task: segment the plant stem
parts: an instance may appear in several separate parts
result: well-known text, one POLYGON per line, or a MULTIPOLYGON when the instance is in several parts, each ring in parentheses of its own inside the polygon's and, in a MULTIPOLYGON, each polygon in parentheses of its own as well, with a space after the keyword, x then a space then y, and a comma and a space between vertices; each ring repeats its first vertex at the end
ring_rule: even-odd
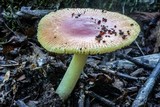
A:
POLYGON ((88 55, 78 54, 74 54, 73 58, 63 78, 61 82, 56 91, 57 95, 58 93, 60 97, 64 100, 66 100, 71 93, 75 86, 78 80, 83 69, 86 62, 87 58, 88 55))

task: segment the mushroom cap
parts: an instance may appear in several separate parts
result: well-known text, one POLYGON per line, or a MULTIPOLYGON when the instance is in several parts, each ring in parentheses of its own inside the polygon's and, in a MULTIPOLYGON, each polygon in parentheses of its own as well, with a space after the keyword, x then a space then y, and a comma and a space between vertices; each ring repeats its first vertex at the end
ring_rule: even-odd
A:
POLYGON ((140 31, 140 28, 138 24, 132 19, 124 15, 114 12, 106 11, 98 9, 81 8, 75 9, 71 8, 71 9, 68 8, 66 9, 59 10, 55 12, 52 12, 42 18, 39 23, 37 36, 38 40, 43 47, 50 52, 60 53, 77 54, 98 54, 110 52, 114 51, 130 44, 136 39, 140 31))

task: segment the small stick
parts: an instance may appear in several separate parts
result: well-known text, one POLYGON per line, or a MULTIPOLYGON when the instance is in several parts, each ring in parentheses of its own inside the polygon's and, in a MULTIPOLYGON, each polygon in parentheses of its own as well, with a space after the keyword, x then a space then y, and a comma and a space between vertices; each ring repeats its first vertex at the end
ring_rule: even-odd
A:
POLYGON ((148 96, 152 90, 155 84, 155 83, 158 79, 160 75, 160 58, 158 62, 158 63, 147 80, 144 85, 140 90, 138 93, 138 94, 134 101, 132 105, 132 107, 138 107, 144 105, 146 103, 148 96))
POLYGON ((28 18, 28 15, 39 17, 41 17, 49 13, 49 12, 56 11, 54 10, 31 10, 31 7, 21 7, 21 10, 16 13, 16 15, 21 16, 27 16, 28 18))
MULTIPOLYGON (((110 62, 106 62, 106 67, 111 69, 112 68, 124 69, 124 68, 128 69, 132 69, 132 71, 134 67, 135 69, 136 65, 134 63, 125 59, 123 60, 117 60, 110 62)), ((147 62, 147 64, 151 66, 153 68, 155 68, 159 58, 160 58, 160 53, 156 53, 158 54, 144 55, 146 56, 133 57, 133 59, 135 59, 141 62, 147 62)), ((142 68, 141 66, 140 68, 142 68)))
POLYGON ((108 66, 99 66, 95 65, 95 66, 90 65, 93 67, 97 70, 101 71, 103 73, 108 74, 109 73, 120 77, 125 78, 129 80, 138 80, 138 78, 136 77, 131 76, 127 74, 123 74, 123 73, 112 70, 108 68, 106 67, 108 66))
POLYGON ((9 64, 1 64, 0 67, 10 67, 19 66, 20 64, 15 61, 9 60, 8 59, 9 64))
POLYGON ((15 35, 17 35, 5 22, 3 22, 6 28, 15 35))
POLYGON ((135 41, 135 43, 142 54, 144 56, 145 55, 141 48, 140 47, 137 41, 135 41))
POLYGON ((140 74, 144 72, 144 69, 142 68, 140 68, 136 70, 129 74, 132 76, 136 76, 135 77, 140 74))
POLYGON ((85 107, 90 107, 90 102, 91 104, 90 100, 90 96, 86 97, 85 107))
POLYGON ((82 83, 80 83, 80 94, 78 102, 78 107, 84 107, 85 98, 84 89, 84 84, 82 83))
POLYGON ((117 55, 120 57, 128 60, 134 63, 138 66, 148 69, 153 69, 153 67, 148 64, 147 64, 143 62, 137 61, 139 60, 134 59, 131 57, 127 55, 119 54, 121 55, 117 55))
POLYGON ((17 63, 15 64, 4 64, 0 65, 0 67, 12 67, 21 65, 17 63))
POLYGON ((139 80, 137 79, 139 78, 135 77, 125 74, 115 71, 108 69, 101 68, 103 69, 100 70, 104 73, 110 73, 114 75, 121 76, 119 77, 125 78, 131 80, 139 80))
POLYGON ((102 97, 91 91, 86 91, 85 93, 92 97, 93 97, 98 100, 102 102, 108 106, 113 107, 115 107, 115 103, 109 100, 104 98, 105 97, 102 97))

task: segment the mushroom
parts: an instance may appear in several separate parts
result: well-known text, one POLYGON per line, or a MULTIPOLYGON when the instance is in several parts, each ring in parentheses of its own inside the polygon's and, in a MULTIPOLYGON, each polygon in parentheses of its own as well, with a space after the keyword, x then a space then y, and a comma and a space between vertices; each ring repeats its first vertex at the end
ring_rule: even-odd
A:
POLYGON ((39 23, 37 36, 38 40, 43 47, 50 52, 59 53, 74 54, 73 58, 61 82, 56 90, 56 93, 64 100, 66 100, 74 88, 83 69, 88 56, 89 55, 106 53, 114 51, 119 49, 132 43, 137 37, 140 31, 140 27, 139 26, 135 21, 128 17, 124 15, 114 12, 104 11, 97 9, 89 9, 84 8, 80 9, 70 9, 69 8, 65 9, 59 10, 55 12, 52 12, 42 18, 39 23))

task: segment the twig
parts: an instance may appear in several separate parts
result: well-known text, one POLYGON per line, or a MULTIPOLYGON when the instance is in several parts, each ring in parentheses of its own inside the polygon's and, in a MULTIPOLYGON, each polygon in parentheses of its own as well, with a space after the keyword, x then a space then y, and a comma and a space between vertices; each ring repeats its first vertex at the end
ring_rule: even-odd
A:
POLYGON ((21 65, 17 63, 15 64, 4 64, 0 65, 0 67, 12 67, 21 65))
POLYGON ((140 47, 137 41, 135 41, 135 43, 142 54, 143 55, 145 55, 141 48, 140 47))
MULTIPOLYGON (((30 107, 28 106, 21 100, 17 100, 16 103, 19 107, 30 107)), ((14 105, 9 106, 12 107, 14 105)))
POLYGON ((0 67, 10 67, 19 66, 20 64, 15 61, 9 60, 8 61, 9 64, 1 64, 0 67))
POLYGON ((138 80, 138 78, 136 77, 131 76, 127 74, 126 74, 116 71, 110 69, 105 65, 98 66, 96 65, 89 65, 91 66, 95 69, 101 72, 106 74, 110 74, 118 76, 129 80, 138 80))
POLYGON ((86 91, 86 95, 87 94, 92 97, 93 97, 98 100, 102 102, 108 106, 114 107, 115 105, 115 103, 109 100, 104 98, 105 97, 102 97, 91 91, 86 91))
POLYGON ((90 96, 87 96, 86 98, 85 107, 90 107, 90 96))
POLYGON ((78 102, 78 107, 84 107, 85 98, 84 89, 84 84, 82 83, 80 83, 80 94, 78 102))
POLYGON ((126 2, 123 2, 122 5, 122 14, 125 14, 125 8, 126 2))
POLYGON ((117 55, 120 57, 128 60, 134 63, 138 66, 148 69, 153 69, 153 67, 148 64, 144 63, 146 62, 141 62, 135 59, 134 59, 131 57, 127 55, 119 54, 121 55, 117 55))
POLYGON ((39 17, 41 17, 47 14, 52 11, 56 11, 54 10, 31 10, 31 7, 21 7, 21 10, 16 13, 19 17, 20 16, 29 17, 29 15, 39 17))
MULTIPOLYGON (((106 67, 110 69, 113 68, 124 69, 122 68, 128 69, 132 69, 136 67, 137 66, 133 63, 129 61, 124 59, 125 60, 118 60, 110 62, 108 62, 106 63, 106 67)), ((160 58, 160 53, 156 54, 147 55, 138 57, 133 57, 133 59, 135 59, 143 63, 143 62, 147 62, 147 64, 151 66, 153 68, 155 68, 159 58, 160 58)))
POLYGON ((103 68, 100 70, 104 73, 110 73, 114 75, 121 76, 119 77, 125 78, 131 80, 139 80, 137 79, 139 78, 135 77, 125 74, 115 71, 108 69, 103 68))
POLYGON ((3 22, 6 28, 15 35, 18 35, 10 28, 9 27, 5 22, 3 22))
POLYGON ((135 86, 130 87, 126 88, 128 92, 134 92, 138 91, 138 88, 135 86))
POLYGON ((132 107, 138 107, 144 105, 146 103, 148 96, 152 90, 155 84, 155 83, 159 77, 160 75, 160 58, 158 62, 158 63, 147 80, 144 85, 140 90, 138 93, 138 94, 134 101, 132 105, 132 107))

